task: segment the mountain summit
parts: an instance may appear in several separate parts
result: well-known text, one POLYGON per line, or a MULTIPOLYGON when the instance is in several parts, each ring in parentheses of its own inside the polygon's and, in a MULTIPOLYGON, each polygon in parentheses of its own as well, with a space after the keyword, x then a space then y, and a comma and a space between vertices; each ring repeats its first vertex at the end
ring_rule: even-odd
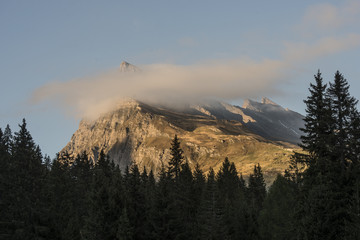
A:
POLYGON ((261 103, 264 104, 272 104, 270 105, 280 106, 278 104, 265 97, 263 97, 261 103))
POLYGON ((139 68, 134 65, 131 64, 125 61, 123 61, 120 65, 119 69, 121 73, 122 72, 139 72, 140 70, 139 68))
POLYGON ((59 154, 66 152, 74 156, 83 152, 87 151, 92 161, 96 162, 100 151, 104 150, 117 165, 123 170, 135 162, 141 169, 145 167, 153 170, 155 174, 159 172, 163 164, 167 164, 170 157, 170 143, 176 133, 180 139, 186 160, 193 168, 197 162, 206 173, 211 166, 216 172, 225 157, 229 157, 244 176, 248 176, 253 170, 254 164, 260 163, 268 181, 273 180, 277 173, 283 172, 287 166, 292 150, 296 148, 295 144, 299 141, 299 132, 298 128, 303 126, 302 115, 286 110, 279 106, 266 103, 260 103, 249 100, 250 106, 243 108, 222 102, 214 101, 196 105, 190 105, 181 109, 147 104, 133 99, 122 102, 117 109, 101 116, 95 121, 82 120, 77 131, 73 135, 70 141, 59 154), (276 109, 266 108, 273 105, 276 109))

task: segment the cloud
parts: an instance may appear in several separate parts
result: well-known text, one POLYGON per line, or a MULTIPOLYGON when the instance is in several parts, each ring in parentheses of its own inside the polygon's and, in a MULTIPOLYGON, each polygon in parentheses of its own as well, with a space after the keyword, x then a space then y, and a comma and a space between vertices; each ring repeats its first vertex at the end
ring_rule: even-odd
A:
POLYGON ((261 92, 265 94, 275 91, 275 84, 279 81, 285 79, 281 70, 284 66, 280 61, 266 60, 259 62, 254 62, 244 59, 242 60, 234 60, 220 63, 216 62, 207 63, 185 66, 170 64, 157 64, 141 66, 142 72, 128 73, 121 72, 117 69, 99 75, 94 77, 86 77, 73 80, 66 82, 53 82, 43 86, 35 91, 31 99, 31 104, 37 104, 50 101, 59 105, 70 113, 80 117, 94 118, 100 114, 111 110, 122 98, 131 97, 142 100, 153 101, 168 99, 176 95, 176 100, 181 99, 193 100, 209 96, 227 99, 233 99, 241 97, 252 96, 261 92))
POLYGON ((291 63, 309 61, 319 58, 354 48, 360 46, 360 34, 349 34, 342 37, 326 37, 319 40, 312 44, 302 43, 286 43, 285 45, 286 47, 283 56, 285 61, 290 61, 291 63))
POLYGON ((288 43, 280 60, 268 59, 260 61, 254 61, 248 58, 244 58, 219 62, 215 61, 186 66, 171 64, 155 64, 140 66, 143 71, 132 73, 125 73, 115 69, 96 76, 80 78, 65 82, 52 82, 36 90, 33 94, 31 100, 31 104, 38 104, 42 102, 52 102, 58 104, 70 113, 80 117, 94 118, 112 109, 123 98, 130 97, 146 101, 157 101, 173 99, 174 102, 183 99, 190 101, 196 101, 205 97, 213 97, 231 100, 242 98, 278 94, 278 85, 291 78, 291 72, 298 64, 305 63, 332 54, 351 49, 360 45, 360 35, 350 34, 341 38, 324 38, 317 41, 313 44, 295 43, 288 43))
POLYGON ((342 1, 343 5, 339 6, 334 5, 326 3, 318 4, 310 6, 306 11, 304 15, 300 24, 296 26, 296 30, 306 35, 323 34, 328 32, 332 32, 337 31, 346 26, 351 25, 357 26, 360 19, 359 17, 360 9, 360 2, 356 0, 352 1, 342 1))
MULTIPOLYGON (((289 80, 300 66, 315 60, 360 46, 360 34, 348 32, 341 34, 327 35, 332 28, 336 30, 354 23, 360 12, 360 3, 353 1, 348 1, 340 7, 328 4, 312 5, 306 12, 299 26, 305 31, 319 31, 316 38, 312 38, 306 42, 285 42, 280 59, 264 59, 259 62, 246 57, 241 57, 237 59, 218 61, 210 61, 186 66, 173 64, 155 64, 140 66, 142 72, 130 73, 125 73, 115 69, 93 76, 85 77, 63 82, 51 82, 34 91, 30 100, 31 104, 36 105, 47 103, 51 105, 55 104, 61 107, 69 114, 79 117, 94 118, 114 108, 118 102, 125 98, 130 97, 145 101, 165 101, 170 102, 185 101, 196 101, 202 98, 213 97, 229 100, 249 97, 268 96, 278 93, 279 85, 289 80)), ((187 46, 196 44, 192 38, 183 38, 177 43, 187 46)))

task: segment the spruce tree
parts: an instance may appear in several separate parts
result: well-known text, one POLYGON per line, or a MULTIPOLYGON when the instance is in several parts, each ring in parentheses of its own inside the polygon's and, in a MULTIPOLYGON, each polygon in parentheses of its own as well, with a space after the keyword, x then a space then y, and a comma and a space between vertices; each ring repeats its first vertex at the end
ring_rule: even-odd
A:
POLYGON ((84 238, 89 240, 94 239, 109 239, 117 237, 112 235, 115 233, 110 228, 112 225, 112 220, 107 217, 112 214, 112 209, 110 209, 110 196, 109 189, 111 185, 112 169, 110 162, 108 158, 103 151, 101 151, 98 160, 93 169, 93 172, 90 191, 89 194, 89 206, 88 213, 85 219, 85 223, 83 228, 81 231, 84 238))
POLYGON ((358 127, 355 110, 357 102, 349 93, 349 86, 345 78, 337 71, 333 80, 328 88, 322 83, 321 74, 315 75, 316 85, 311 84, 310 95, 305 102, 307 106, 307 115, 305 119, 305 125, 302 147, 307 154, 294 154, 294 163, 304 162, 305 167, 298 183, 299 191, 295 217, 299 239, 317 238, 326 239, 344 239, 354 234, 352 232, 357 231, 355 225, 357 217, 354 213, 356 198, 354 193, 356 178, 353 171, 354 167, 353 154, 356 149, 356 142, 352 137, 358 127))
POLYGON ((360 129, 356 106, 358 102, 355 98, 350 95, 349 90, 349 85, 347 81, 341 73, 337 71, 334 77, 334 81, 330 85, 328 92, 331 101, 333 125, 332 141, 333 149, 331 157, 332 167, 328 177, 332 180, 336 179, 336 183, 332 185, 334 194, 334 204, 337 209, 337 220, 333 224, 337 226, 336 231, 334 235, 346 237, 353 236, 355 231, 359 237, 359 228, 357 224, 359 217, 354 211, 353 206, 356 206, 357 190, 357 185, 359 177, 356 170, 358 168, 357 159, 359 157, 354 155, 359 147, 358 142, 359 142, 357 133, 360 129), (349 199, 352 202, 349 204, 349 199))
POLYGON ((146 219, 147 214, 146 210, 146 202, 144 188, 142 187, 143 181, 141 178, 141 175, 137 165, 133 164, 130 170, 130 174, 128 180, 126 184, 127 196, 125 204, 130 225, 132 226, 134 239, 145 239, 146 219))
POLYGON ((118 224, 116 239, 121 240, 130 240, 134 239, 134 230, 128 218, 128 214, 127 213, 126 208, 124 208, 121 214, 119 219, 118 224))
POLYGON ((295 234, 293 223, 293 219, 294 209, 296 205, 296 194, 297 190, 295 184, 279 174, 271 186, 263 204, 263 208, 260 213, 259 218, 259 232, 262 239, 277 240, 286 240, 291 239, 295 234))
POLYGON ((223 209, 220 202, 220 195, 217 184, 214 169, 210 168, 207 178, 206 185, 204 191, 203 199, 200 207, 199 220, 199 239, 221 239, 224 235, 222 220, 223 220, 223 209))
POLYGON ((222 214, 221 223, 221 229, 222 233, 226 238, 233 239, 245 238, 247 230, 246 221, 247 223, 246 217, 247 207, 245 195, 244 188, 241 184, 235 164, 226 157, 217 175, 217 180, 218 190, 220 194, 219 202, 222 214))
POLYGON ((12 232, 12 213, 8 207, 11 203, 12 199, 9 192, 12 186, 12 178, 10 170, 11 160, 10 147, 12 143, 12 136, 11 131, 9 125, 8 125, 4 133, 2 131, 0 127, 0 239, 10 239, 12 232))
POLYGON ((170 151, 171 159, 169 160, 168 173, 170 177, 176 181, 178 180, 179 175, 184 158, 183 154, 183 150, 180 147, 180 142, 176 134, 174 138, 172 141, 170 151))
POLYGON ((203 200, 205 187, 206 185, 206 179, 203 171, 198 163, 195 166, 194 173, 193 171, 194 187, 193 191, 194 211, 195 220, 194 227, 194 237, 196 238, 200 237, 201 229, 200 223, 201 211, 201 205, 203 200))
POLYGON ((248 188, 250 200, 250 204, 257 214, 262 208, 262 204, 265 198, 266 194, 266 186, 260 164, 258 164, 254 166, 254 170, 252 174, 250 174, 249 179, 249 186, 248 188))
POLYGON ((266 194, 266 187, 263 175, 260 164, 254 165, 254 171, 249 177, 248 191, 249 213, 250 211, 249 222, 249 226, 248 233, 251 239, 259 239, 259 225, 258 220, 261 209, 262 211, 263 204, 266 194))
MULTIPOLYGON (((79 239, 81 236, 74 237, 73 232, 71 234, 69 223, 74 214, 73 211, 76 208, 73 205, 73 194, 72 190, 73 184, 73 180, 70 173, 70 166, 62 163, 65 161, 60 160, 60 155, 58 155, 58 158, 53 161, 50 172, 47 177, 47 181, 45 190, 47 193, 47 201, 49 205, 49 212, 48 210, 49 219, 48 221, 51 228, 52 235, 54 239, 65 239, 70 236, 74 239, 79 239)), ((80 232, 78 228, 78 234, 80 235, 80 232)))
POLYGON ((230 163, 229 159, 226 157, 217 175, 217 181, 219 189, 221 195, 224 199, 226 198, 232 201, 233 200, 238 196, 236 194, 239 189, 239 180, 238 173, 234 164, 235 163, 230 163))
POLYGON ((15 133, 14 140, 11 148, 11 165, 10 169, 11 175, 11 189, 10 193, 12 200, 9 207, 13 214, 13 220, 16 229, 14 235, 18 238, 29 239, 41 236, 45 237, 49 229, 46 227, 46 223, 43 218, 41 197, 42 189, 44 185, 44 169, 42 163, 42 156, 39 148, 35 144, 33 139, 30 133, 27 129, 27 125, 25 119, 23 120, 19 131, 15 133))
POLYGON ((196 214, 194 196, 194 185, 193 176, 190 167, 187 162, 181 166, 181 170, 179 174, 179 178, 175 185, 176 189, 173 193, 174 201, 174 212, 172 213, 176 215, 176 222, 174 227, 176 232, 176 239, 193 239, 195 230, 194 228, 195 224, 196 214))
POLYGON ((161 170, 159 174, 159 179, 156 185, 155 199, 154 208, 154 213, 152 217, 152 221, 154 225, 154 231, 150 238, 153 239, 164 239, 162 240, 171 239, 175 239, 175 235, 173 226, 174 222, 174 217, 172 209, 173 205, 173 200, 171 194, 171 190, 173 181, 170 178, 165 169, 163 164, 161 170))
POLYGON ((332 129, 333 139, 332 145, 333 151, 333 155, 340 161, 340 165, 343 172, 347 168, 350 158, 351 158, 349 146, 351 146, 351 139, 348 137, 351 136, 353 130, 351 126, 352 122, 352 116, 357 113, 353 112, 356 111, 356 106, 358 102, 355 98, 350 95, 349 90, 349 85, 347 81, 339 71, 336 71, 334 78, 334 82, 330 84, 328 91, 329 96, 331 101, 332 117, 333 123, 332 129))
POLYGON ((306 105, 306 115, 304 119, 305 127, 301 130, 305 134, 301 136, 302 144, 301 142, 300 146, 311 155, 313 155, 312 159, 308 159, 307 164, 311 166, 317 157, 327 155, 330 148, 329 142, 330 126, 331 117, 330 104, 326 91, 327 85, 323 83, 323 79, 319 69, 318 74, 314 75, 315 80, 315 84, 310 83, 310 87, 309 90, 310 94, 304 102, 306 105))
POLYGON ((144 192, 145 200, 145 214, 146 220, 144 230, 144 235, 149 239, 153 239, 151 238, 153 231, 154 233, 154 227, 153 218, 155 214, 156 209, 155 211, 156 191, 157 191, 156 186, 156 181, 152 170, 151 169, 147 177, 147 181, 142 183, 142 191, 144 192))

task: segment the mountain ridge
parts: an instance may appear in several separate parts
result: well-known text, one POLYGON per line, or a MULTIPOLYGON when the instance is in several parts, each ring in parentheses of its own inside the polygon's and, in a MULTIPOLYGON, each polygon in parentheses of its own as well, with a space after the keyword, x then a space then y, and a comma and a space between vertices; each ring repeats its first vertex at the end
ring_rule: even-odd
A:
MULTIPOLYGON (((222 102, 213 101, 200 105, 190 105, 186 108, 178 109, 172 109, 167 106, 156 106, 132 99, 129 99, 119 104, 118 108, 92 121, 82 120, 79 125, 79 129, 74 133, 70 141, 62 150, 60 154, 68 153, 74 156, 86 150, 93 162, 97 161, 98 154, 102 149, 123 171, 127 166, 136 163, 141 169, 145 166, 148 170, 152 169, 157 174, 160 170, 162 165, 166 165, 170 157, 170 142, 176 133, 180 139, 186 160, 193 168, 197 162, 206 173, 211 168, 218 170, 223 159, 227 157, 234 162, 238 169, 245 177, 250 174, 255 164, 260 163, 263 168, 267 181, 271 180, 288 166, 288 162, 293 150, 297 148, 295 144, 284 139, 272 140, 254 132, 253 124, 258 123, 264 116, 251 110, 222 102)), ((282 125, 275 122, 275 126, 282 125)))
MULTIPOLYGON (((175 134, 179 136, 185 159, 192 168, 199 163, 205 173, 212 167, 217 172, 225 156, 234 162, 239 171, 246 177, 252 172, 255 164, 260 163, 267 181, 273 180, 277 174, 283 172, 288 166, 290 157, 300 141, 301 130, 304 125, 302 114, 286 109, 266 97, 259 102, 246 98, 242 107, 216 100, 189 101, 183 99, 179 96, 171 96, 165 100, 140 101, 129 97, 118 103, 116 108, 92 120, 82 119, 78 128, 67 145, 61 150, 60 154, 67 153, 74 157, 84 151, 88 153, 89 158, 95 163, 101 150, 109 155, 110 159, 123 170, 131 164, 137 164, 141 170, 144 166, 149 170, 153 170, 155 174, 159 172, 162 166, 166 166, 170 158, 170 144, 175 134)), ((125 74, 131 74, 142 70, 123 60, 118 70, 125 74)))

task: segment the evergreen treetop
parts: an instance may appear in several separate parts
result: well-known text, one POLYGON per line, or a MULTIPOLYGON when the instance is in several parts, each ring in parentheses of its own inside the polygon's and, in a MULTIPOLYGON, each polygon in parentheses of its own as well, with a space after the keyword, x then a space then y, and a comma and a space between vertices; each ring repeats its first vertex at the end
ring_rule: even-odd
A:
POLYGON ((172 151, 170 153, 171 157, 169 161, 168 172, 169 176, 176 181, 178 179, 181 168, 182 165, 184 160, 183 151, 180 146, 180 142, 177 136, 178 135, 175 135, 173 140, 172 141, 170 150, 172 151))

